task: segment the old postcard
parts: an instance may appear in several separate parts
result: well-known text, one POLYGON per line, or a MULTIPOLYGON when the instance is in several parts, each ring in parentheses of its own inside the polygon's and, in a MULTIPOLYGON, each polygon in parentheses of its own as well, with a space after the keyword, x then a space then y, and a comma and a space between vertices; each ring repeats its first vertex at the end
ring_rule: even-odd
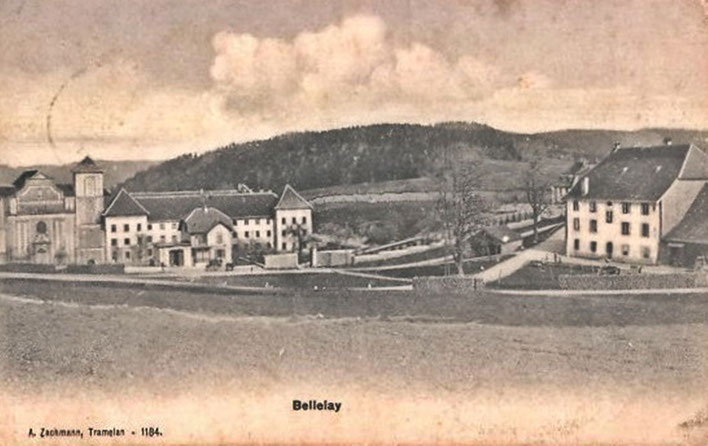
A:
POLYGON ((0 0, 0 445, 443 444, 708 445, 708 3, 703 0, 0 0))

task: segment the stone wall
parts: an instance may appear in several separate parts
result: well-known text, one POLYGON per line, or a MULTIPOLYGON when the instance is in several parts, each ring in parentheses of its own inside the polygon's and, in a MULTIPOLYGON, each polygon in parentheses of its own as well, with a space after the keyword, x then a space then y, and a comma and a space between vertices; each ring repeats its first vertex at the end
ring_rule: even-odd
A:
POLYGON ((484 288, 484 281, 470 276, 433 276, 429 277, 416 277, 412 279, 413 288, 420 291, 443 292, 470 292, 484 288))
POLYGON ((615 290, 648 289, 692 288, 708 286, 708 273, 701 273, 650 274, 631 274, 612 276, 600 276, 592 274, 582 275, 560 275, 558 278, 561 289, 572 290, 615 290))

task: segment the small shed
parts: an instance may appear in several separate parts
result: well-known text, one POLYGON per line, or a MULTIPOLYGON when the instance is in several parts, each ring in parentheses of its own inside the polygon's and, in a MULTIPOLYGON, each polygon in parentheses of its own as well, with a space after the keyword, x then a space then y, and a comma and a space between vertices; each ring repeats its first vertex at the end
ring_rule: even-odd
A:
POLYGON ((523 239, 520 234, 506 226, 491 226, 485 228, 473 237, 472 244, 473 249, 480 255, 487 255, 508 254, 517 251, 522 247, 523 239))

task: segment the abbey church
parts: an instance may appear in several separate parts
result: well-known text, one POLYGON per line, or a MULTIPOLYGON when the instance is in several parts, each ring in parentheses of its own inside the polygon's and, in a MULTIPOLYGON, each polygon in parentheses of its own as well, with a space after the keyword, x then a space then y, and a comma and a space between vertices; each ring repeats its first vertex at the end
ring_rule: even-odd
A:
POLYGON ((0 263, 76 264, 80 265, 114 263, 133 265, 200 266, 215 262, 232 263, 240 251, 293 252, 300 248, 305 237, 312 233, 312 206, 287 184, 280 196, 270 191, 255 192, 242 185, 237 190, 134 193, 122 189, 113 195, 104 189, 103 179, 104 171, 89 156, 73 167, 73 184, 56 184, 51 178, 36 170, 25 171, 9 186, 0 187, 0 263))

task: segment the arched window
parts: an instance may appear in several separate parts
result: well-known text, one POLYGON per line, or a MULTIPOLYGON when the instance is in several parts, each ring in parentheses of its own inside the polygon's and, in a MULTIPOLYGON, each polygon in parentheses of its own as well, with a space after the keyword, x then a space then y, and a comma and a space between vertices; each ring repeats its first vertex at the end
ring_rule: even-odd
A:
POLYGON ((36 228, 36 232, 40 234, 46 234, 47 230, 47 226, 45 222, 43 221, 41 221, 37 223, 36 228))

